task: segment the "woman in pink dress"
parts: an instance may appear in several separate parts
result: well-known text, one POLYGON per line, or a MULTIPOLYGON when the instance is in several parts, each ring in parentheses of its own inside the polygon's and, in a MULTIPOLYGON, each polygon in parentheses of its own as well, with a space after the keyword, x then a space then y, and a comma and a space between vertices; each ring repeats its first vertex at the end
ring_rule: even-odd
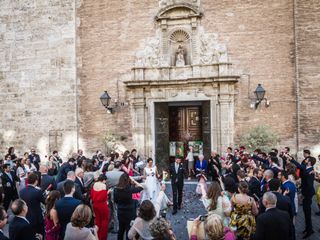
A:
POLYGON ((45 225, 45 232, 46 236, 45 239, 48 240, 61 240, 59 236, 60 230, 60 228, 58 216, 57 212, 55 208, 55 204, 58 199, 60 199, 60 192, 55 190, 54 190, 49 193, 49 194, 46 200, 46 206, 45 225))
POLYGON ((108 201, 108 193, 106 183, 107 177, 103 174, 102 173, 99 177, 97 182, 95 182, 91 190, 91 197, 93 208, 95 215, 95 223, 98 227, 98 236, 99 240, 106 240, 107 238, 108 233, 109 217, 109 208, 107 203, 108 201))

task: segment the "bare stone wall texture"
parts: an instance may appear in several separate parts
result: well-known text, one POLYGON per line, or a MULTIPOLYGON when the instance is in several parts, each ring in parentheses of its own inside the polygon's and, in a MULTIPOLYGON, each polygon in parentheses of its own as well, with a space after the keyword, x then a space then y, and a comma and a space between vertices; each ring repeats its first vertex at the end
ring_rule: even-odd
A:
POLYGON ((64 155, 76 148, 76 131, 75 64, 75 10, 74 1, 70 0, 59 1, 55 0, 25 0, 21 1, 3 0, 0 7, 0 120, 1 152, 5 151, 10 146, 15 146, 19 155, 34 145, 42 155, 47 154, 49 149, 58 148, 64 155))
POLYGON ((300 124, 300 140, 301 147, 312 148, 315 154, 320 154, 320 105, 319 107, 320 99, 320 19, 320 1, 314 0, 297 0, 296 17, 297 54, 299 89, 299 102, 300 124))
MULTIPOLYGON (((289 145, 295 149, 295 128, 296 124, 295 99, 293 13, 293 5, 291 0, 278 0, 264 1, 260 0, 232 1, 222 1, 202 0, 202 6, 204 13, 202 24, 207 32, 213 32, 219 34, 219 41, 227 44, 230 58, 236 71, 240 72, 239 93, 237 97, 235 123, 237 137, 253 126, 261 124, 267 125, 281 136, 283 145, 289 145), (267 108, 261 107, 255 111, 249 108, 250 100, 248 96, 253 97, 253 93, 258 83, 262 83, 267 92, 266 96, 271 102, 271 106, 267 108)), ((78 54, 81 58, 81 67, 78 72, 81 83, 80 110, 81 128, 81 136, 85 139, 89 149, 101 147, 101 139, 106 130, 130 137, 131 131, 131 121, 129 112, 124 110, 111 115, 106 114, 99 100, 99 94, 104 90, 108 90, 112 97, 116 99, 119 92, 121 98, 125 98, 124 94, 123 75, 129 73, 134 61, 133 57, 141 42, 148 37, 154 37, 156 28, 154 20, 158 7, 157 1, 138 0, 126 1, 108 1, 98 0, 96 1, 84 1, 78 12, 78 16, 81 20, 79 31, 80 45, 78 54)))

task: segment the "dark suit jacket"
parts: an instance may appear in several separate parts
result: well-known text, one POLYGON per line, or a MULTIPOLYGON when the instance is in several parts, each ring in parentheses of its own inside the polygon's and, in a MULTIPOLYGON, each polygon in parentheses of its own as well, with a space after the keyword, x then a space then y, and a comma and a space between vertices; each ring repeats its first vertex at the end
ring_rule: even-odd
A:
POLYGON ((174 184, 183 185, 184 183, 184 169, 182 163, 179 164, 178 173, 176 173, 175 167, 175 163, 173 163, 172 165, 171 163, 170 169, 171 183, 174 184))
POLYGON ((58 172, 56 180, 57 182, 58 183, 62 181, 66 180, 67 176, 67 173, 70 171, 75 171, 76 165, 72 166, 67 162, 65 163, 63 163, 58 172))
POLYGON ((256 199, 261 197, 261 186, 260 182, 257 178, 253 177, 252 176, 249 182, 249 184, 250 196, 255 198, 256 202, 257 200, 259 199, 256 199))
POLYGON ((9 240, 9 238, 8 238, 3 234, 4 233, 0 231, 0 240, 9 240))
POLYGON ((7 172, 3 172, 1 176, 2 183, 3 189, 4 194, 7 196, 11 197, 18 198, 18 194, 16 186, 16 183, 19 182, 19 179, 14 172, 10 172, 10 173, 12 177, 12 181, 9 177, 6 173, 7 172))
POLYGON ((26 218, 27 218, 30 223, 31 226, 36 227, 40 225, 43 225, 43 218, 41 206, 41 203, 45 204, 45 200, 43 194, 41 190, 30 185, 20 191, 20 198, 24 200, 28 206, 28 210, 26 218))
POLYGON ((289 213, 287 213, 276 208, 273 208, 258 216, 257 221, 256 228, 256 232, 254 236, 254 240, 291 240, 293 235, 292 228, 292 222, 288 214, 289 213))
POLYGON ((82 183, 76 176, 75 182, 79 187, 80 190, 82 194, 86 191, 85 190, 83 183, 84 183, 82 179, 82 183))
POLYGON ((309 198, 315 195, 314 182, 315 175, 314 173, 314 169, 313 167, 307 168, 307 165, 305 164, 301 164, 294 160, 292 160, 290 161, 298 167, 296 168, 299 168, 301 172, 300 171, 301 183, 301 192, 304 197, 309 197, 309 198))
MULTIPOLYGON (((73 196, 74 198, 79 200, 82 201, 83 199, 82 193, 80 187, 76 182, 75 184, 75 192, 73 196)), ((57 188, 57 189, 60 193, 62 198, 63 196, 64 198, 65 192, 64 194, 63 186, 66 181, 66 180, 63 181, 58 183, 57 188)))
POLYGON ((40 156, 37 154, 30 154, 29 157, 30 162, 34 164, 34 165, 37 169, 39 172, 39 164, 41 160, 40 161, 40 156))
POLYGON ((51 184, 52 187, 49 189, 47 190, 56 190, 57 188, 57 184, 54 177, 47 174, 42 174, 41 177, 41 184, 40 186, 43 193, 49 186, 51 184))
MULTIPOLYGON (((286 196, 283 196, 281 193, 277 192, 271 192, 275 194, 277 198, 277 202, 276 207, 280 210, 284 211, 288 213, 291 219, 293 219, 294 213, 290 198, 286 196)), ((263 204, 262 203, 262 199, 260 199, 259 209, 259 213, 261 214, 265 212, 265 208, 263 204)))
POLYGON ((9 224, 9 236, 10 240, 36 240, 35 234, 32 227, 28 222, 23 219, 19 217, 15 216, 11 222, 9 224))
POLYGON ((71 219, 71 217, 76 207, 81 204, 81 201, 77 199, 70 197, 63 197, 57 201, 55 205, 58 216, 59 222, 61 226, 61 228, 60 235, 63 240, 65 234, 66 226, 70 221, 71 219))

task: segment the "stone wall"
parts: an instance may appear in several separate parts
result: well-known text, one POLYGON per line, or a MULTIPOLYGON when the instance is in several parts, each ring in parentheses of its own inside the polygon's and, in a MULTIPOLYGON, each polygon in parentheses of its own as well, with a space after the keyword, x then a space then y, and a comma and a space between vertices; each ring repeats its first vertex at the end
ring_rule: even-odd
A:
POLYGON ((33 146, 37 147, 38 151, 43 155, 56 148, 65 155, 76 148, 76 126, 75 57, 75 10, 74 1, 70 0, 59 1, 43 0, 32 1, 28 0, 20 1, 5 0, 1 2, 0 15, 0 132, 2 137, 1 152, 5 152, 9 146, 15 146, 18 153, 22 154, 33 146))
POLYGON ((313 149, 315 154, 320 154, 320 113, 319 109, 320 93, 320 44, 319 40, 320 32, 320 20, 319 16, 320 10, 320 1, 314 0, 298 0, 296 7, 296 26, 297 48, 297 56, 299 88, 299 97, 300 129, 299 140, 301 148, 306 147, 313 149))

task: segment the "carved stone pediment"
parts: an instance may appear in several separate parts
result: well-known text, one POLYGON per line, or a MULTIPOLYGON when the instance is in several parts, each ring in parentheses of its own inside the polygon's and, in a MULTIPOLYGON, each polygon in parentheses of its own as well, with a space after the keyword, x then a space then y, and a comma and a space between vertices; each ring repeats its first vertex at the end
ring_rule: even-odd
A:
POLYGON ((159 6, 160 8, 164 8, 171 5, 186 4, 190 5, 194 7, 199 8, 200 6, 200 0, 159 0, 159 6))
POLYGON ((200 17, 202 16, 202 14, 198 8, 190 4, 186 3, 179 3, 181 4, 171 5, 166 7, 160 10, 157 15, 156 18, 157 22, 158 20, 167 19, 179 19, 183 18, 200 17))

